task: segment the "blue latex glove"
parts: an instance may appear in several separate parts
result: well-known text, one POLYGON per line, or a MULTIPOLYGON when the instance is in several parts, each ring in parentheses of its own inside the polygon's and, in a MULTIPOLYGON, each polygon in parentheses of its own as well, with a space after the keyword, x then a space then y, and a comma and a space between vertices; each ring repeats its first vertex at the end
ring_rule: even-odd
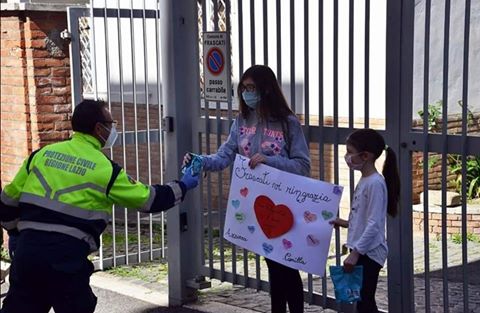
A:
POLYGON ((190 170, 186 171, 185 172, 181 179, 181 182, 183 182, 188 190, 195 188, 198 184, 199 180, 199 175, 192 176, 192 174, 190 170))

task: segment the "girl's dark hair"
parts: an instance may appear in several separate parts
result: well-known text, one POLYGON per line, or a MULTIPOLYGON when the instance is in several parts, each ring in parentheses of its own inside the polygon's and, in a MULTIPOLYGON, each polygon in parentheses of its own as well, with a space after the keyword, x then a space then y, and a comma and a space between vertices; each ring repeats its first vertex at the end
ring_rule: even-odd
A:
POLYGON ((94 130, 95 126, 97 122, 105 122, 104 110, 107 106, 106 102, 101 101, 91 100, 84 100, 76 106, 74 110, 71 122, 73 131, 80 132, 87 134, 92 134, 94 130))
POLYGON ((240 112, 243 118, 247 119, 251 113, 251 111, 242 98, 242 89, 244 80, 248 78, 252 79, 261 98, 258 110, 260 118, 265 120, 272 119, 277 119, 283 121, 287 121, 288 116, 294 114, 289 107, 278 83, 274 73, 268 66, 262 65, 254 65, 243 73, 237 88, 237 94, 239 98, 240 108, 240 112))
POLYGON ((361 129, 355 131, 348 136, 346 143, 354 147, 359 152, 369 152, 373 154, 376 160, 382 153, 384 149, 386 152, 386 157, 382 172, 387 186, 388 200, 387 211, 390 216, 395 217, 398 211, 398 205, 400 190, 400 180, 398 171, 396 154, 391 147, 386 146, 384 139, 376 130, 370 129, 361 129))

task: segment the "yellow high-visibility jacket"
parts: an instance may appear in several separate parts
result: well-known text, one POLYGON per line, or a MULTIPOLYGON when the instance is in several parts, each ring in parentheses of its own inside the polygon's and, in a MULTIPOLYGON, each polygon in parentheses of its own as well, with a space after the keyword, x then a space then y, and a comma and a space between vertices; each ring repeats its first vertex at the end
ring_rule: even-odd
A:
POLYGON ((95 137, 76 131, 70 140, 45 146, 34 152, 27 158, 11 183, 5 186, 1 193, 0 210, 0 219, 2 226, 8 230, 18 229, 20 231, 29 229, 66 234, 86 242, 92 251, 99 249, 99 237, 106 227, 112 212, 113 204, 149 213, 163 211, 179 203, 187 192, 183 182, 172 182, 166 185, 146 185, 130 178, 121 167, 103 154, 101 150, 101 144, 95 137))

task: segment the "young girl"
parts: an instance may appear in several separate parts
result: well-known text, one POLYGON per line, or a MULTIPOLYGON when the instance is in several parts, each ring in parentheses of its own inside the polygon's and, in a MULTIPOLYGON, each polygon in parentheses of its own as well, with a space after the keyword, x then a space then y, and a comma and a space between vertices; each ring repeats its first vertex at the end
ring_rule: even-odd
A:
MULTIPOLYGON (((250 158, 250 167, 255 168, 258 164, 263 163, 278 169, 305 176, 309 175, 310 165, 309 150, 299 121, 295 115, 290 109, 283 95, 273 72, 269 67, 261 65, 254 65, 243 74, 238 87, 240 115, 233 122, 228 139, 221 146, 215 154, 203 156, 202 160, 203 170, 208 171, 219 171, 224 169, 234 162, 237 153, 250 158)), ((299 271, 285 266, 266 258, 269 273, 272 313, 285 313, 287 302, 291 313, 303 313, 303 285, 299 271)), ((184 165, 190 161, 191 155, 187 153, 184 158, 184 165)))
POLYGON ((378 312, 375 299, 375 295, 379 272, 383 266, 387 257, 388 251, 385 235, 386 213, 393 217, 397 214, 400 185, 395 153, 390 147, 386 146, 383 137, 376 131, 372 129, 361 129, 350 134, 346 141, 347 152, 345 156, 345 160, 350 169, 361 171, 362 176, 355 189, 351 203, 351 209, 348 221, 338 218, 330 223, 336 227, 340 226, 349 228, 346 245, 350 249, 350 253, 344 261, 344 272, 351 272, 355 265, 363 265, 363 282, 361 292, 361 300, 357 304, 357 312, 378 312), (381 176, 375 168, 375 162, 385 149, 386 158, 381 176))

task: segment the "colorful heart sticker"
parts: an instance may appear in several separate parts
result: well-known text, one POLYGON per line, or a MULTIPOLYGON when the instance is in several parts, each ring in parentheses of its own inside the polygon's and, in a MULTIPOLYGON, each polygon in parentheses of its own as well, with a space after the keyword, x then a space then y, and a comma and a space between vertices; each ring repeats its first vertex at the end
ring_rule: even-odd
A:
POLYGON ((329 211, 325 210, 322 210, 321 215, 322 213, 322 218, 323 216, 324 220, 328 220, 332 218, 333 217, 333 213, 329 211))
POLYGON ((310 246, 315 246, 319 245, 320 241, 315 235, 310 234, 306 237, 307 245, 310 246))
POLYGON ((238 209, 240 205, 240 201, 238 200, 232 200, 231 202, 233 206, 237 209, 238 209))
POLYGON ((283 247, 287 250, 291 248, 292 246, 292 242, 287 239, 284 238, 282 241, 283 247))
POLYGON ((306 223, 315 222, 317 219, 317 215, 307 210, 307 211, 304 212, 304 218, 306 223))
POLYGON ((243 187, 245 188, 240 189, 240 192, 241 196, 246 197, 247 197, 249 191, 247 187, 243 187))
POLYGON ((238 213, 235 213, 235 217, 238 222, 242 223, 245 219, 245 214, 240 212, 236 212, 238 213))
POLYGON ((256 217, 260 226, 266 237, 270 239, 278 237, 288 232, 292 228, 294 220, 293 215, 290 210, 287 206, 282 204, 276 206, 273 201, 267 196, 261 195, 256 198, 254 204, 254 208, 256 217))
POLYGON ((248 226, 248 228, 249 232, 253 234, 255 230, 255 226, 252 225, 248 226))
POLYGON ((333 193, 336 195, 341 195, 343 191, 342 187, 338 186, 334 186, 333 189, 333 193))
POLYGON ((268 254, 272 252, 274 248, 273 247, 272 245, 267 243, 263 243, 262 246, 263 249, 266 254, 268 254))

